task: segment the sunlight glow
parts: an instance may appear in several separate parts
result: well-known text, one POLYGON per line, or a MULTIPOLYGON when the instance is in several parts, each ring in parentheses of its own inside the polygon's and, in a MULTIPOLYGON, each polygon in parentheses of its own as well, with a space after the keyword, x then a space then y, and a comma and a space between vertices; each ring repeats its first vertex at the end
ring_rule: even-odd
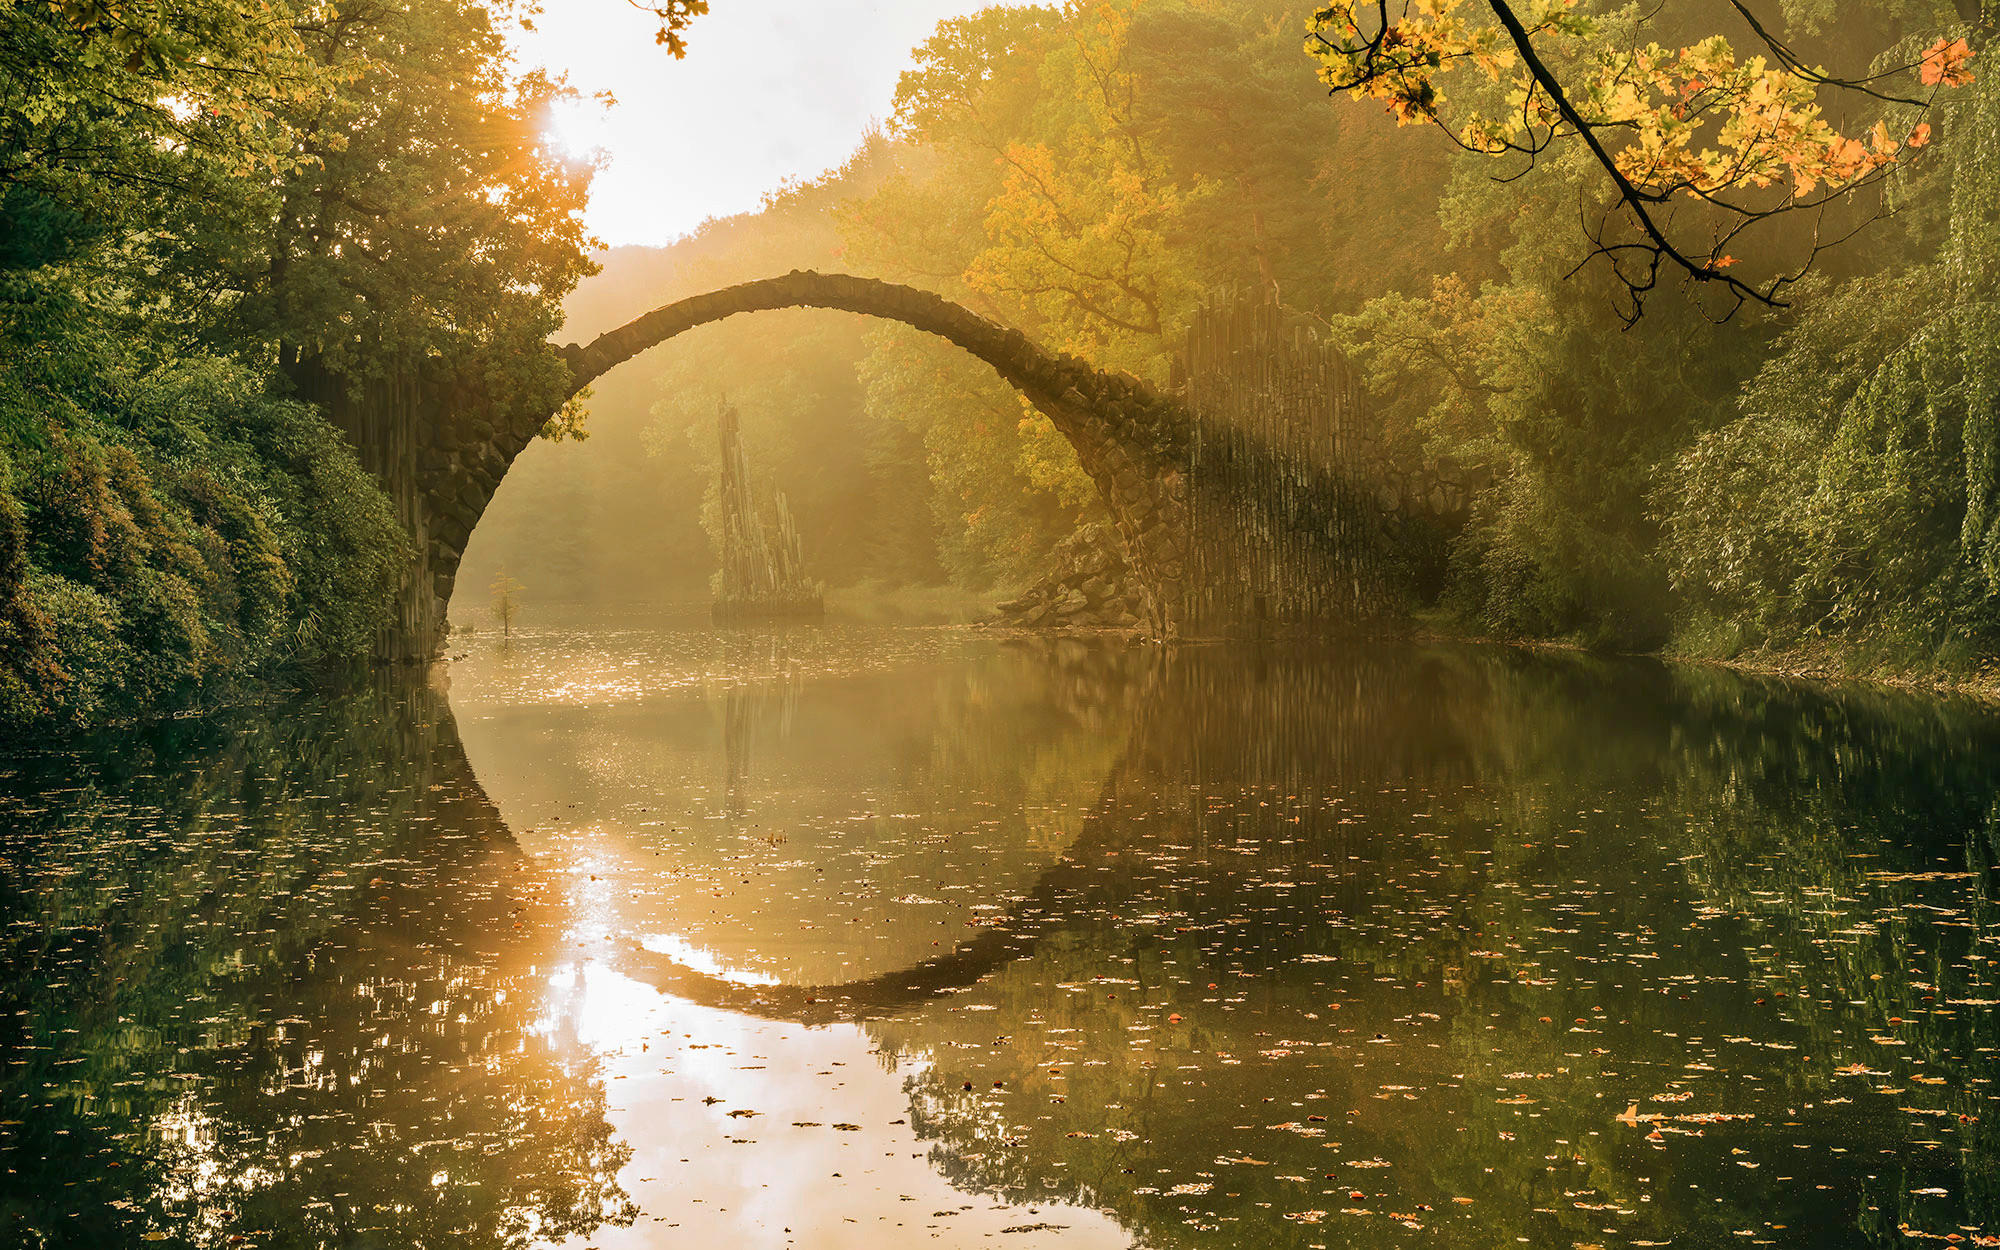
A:
POLYGON ((548 118, 544 126, 544 135, 562 154, 574 160, 594 160, 608 155, 613 135, 612 112, 616 105, 608 101, 587 97, 554 100, 548 106, 548 118))
POLYGON ((721 961, 714 952, 695 945, 678 934, 646 934, 641 943, 643 949, 663 955, 682 966, 703 974, 740 985, 776 985, 780 980, 774 975, 756 971, 730 968, 721 961))
POLYGON ((801 0, 766 0, 756 5, 718 5, 691 28, 687 59, 675 61, 654 43, 655 15, 621 0, 549 0, 532 30, 515 28, 509 36, 523 65, 545 67, 585 96, 609 91, 619 103, 604 113, 566 107, 550 138, 578 160, 602 150, 607 161, 594 181, 586 223, 606 242, 664 244, 696 228, 704 218, 754 210, 766 194, 789 179, 808 178, 841 164, 860 143, 870 123, 888 117, 899 72, 911 65, 910 50, 932 34, 939 19, 982 9, 987 0, 897 0, 888 4, 828 5, 801 0))

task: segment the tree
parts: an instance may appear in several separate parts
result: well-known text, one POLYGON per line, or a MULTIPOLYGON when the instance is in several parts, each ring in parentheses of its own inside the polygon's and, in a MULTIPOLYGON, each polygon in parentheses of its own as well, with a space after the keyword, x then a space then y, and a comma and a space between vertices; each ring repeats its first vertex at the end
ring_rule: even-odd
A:
POLYGON ((511 625, 518 612, 518 596, 524 587, 504 571, 495 577, 489 588, 492 611, 502 628, 503 635, 511 636, 511 625))
POLYGON ((1898 255, 1880 271, 1824 292, 1803 309, 1740 399, 1740 418, 1694 443, 1670 467, 1660 492, 1669 568, 1687 605, 1683 628, 1691 646, 1726 653, 1764 645, 1832 649, 1841 659, 1935 672, 1961 670, 1991 655, 2000 641, 2000 308, 2000 170, 1991 139, 2000 123, 2000 86, 1989 75, 1947 106, 1944 123, 1975 142, 1947 144, 1917 190, 1944 209, 1941 240, 1920 239, 1915 261, 1898 255))
POLYGON ((512 66, 496 20, 520 12, 446 0, 344 0, 339 5, 0 0, 0 670, 0 722, 79 720, 170 709, 278 665, 346 660, 372 643, 414 558, 413 517, 379 491, 399 427, 435 416, 405 402, 431 374, 499 407, 554 412, 567 376, 546 344, 562 295, 589 266, 580 214, 591 168, 559 160, 541 137, 543 112, 563 86, 512 66))
MULTIPOLYGON (((939 150, 953 172, 951 181, 933 183, 956 208, 951 217, 973 216, 979 233, 945 245, 958 253, 949 276, 984 305, 1050 344, 1107 365, 1163 376, 1167 337, 1196 295, 1185 247, 1187 201, 1197 191, 1181 183, 1141 132, 1135 110, 1143 88, 1130 62, 1134 6, 1122 0, 1076 0, 1060 10, 991 11, 946 23, 917 52, 917 66, 899 82, 891 133, 908 142, 939 150)), ((899 236, 902 222, 885 223, 899 236)))
POLYGON ((309 19, 283 3, 250 7, 230 0, 113 4, 98 0, 56 0, 52 3, 0 2, 0 194, 28 189, 90 217, 101 226, 136 224, 141 210, 179 194, 211 199, 218 177, 268 178, 290 167, 288 112, 326 97, 333 80, 306 51, 300 29, 309 19))
MULTIPOLYGON (((252 191, 235 217, 205 215, 192 204, 152 240, 159 272, 189 310, 186 332, 238 350, 285 375, 298 395, 321 407, 395 502, 400 522, 414 535, 435 537, 443 524, 470 525, 466 515, 434 516, 412 433, 452 425, 515 428, 556 415, 568 396, 568 370, 547 340, 561 322, 561 297, 593 267, 582 212, 594 167, 565 157, 546 133, 547 110, 566 88, 538 71, 520 72, 510 58, 496 12, 465 0, 359 0, 333 12, 305 38, 309 55, 340 83, 328 99, 288 114, 301 158, 293 173, 252 191)), ((384 653, 428 645, 443 621, 433 542, 420 542, 404 576, 384 653)), ((554 431, 575 433, 574 419, 558 419, 554 431)))
POLYGON ((1880 179, 1904 155, 1928 144, 1932 128, 1923 120, 1939 90, 1970 82, 1968 39, 1943 35, 1887 71, 1840 78, 1808 64, 1738 0, 1728 0, 1766 53, 1743 57, 1719 34, 1679 48, 1637 43, 1572 0, 1485 0, 1406 0, 1393 15, 1388 0, 1347 0, 1314 13, 1307 43, 1328 88, 1383 102, 1401 123, 1435 124, 1469 152, 1534 163, 1553 148, 1580 144, 1610 183, 1609 206, 1585 211, 1591 258, 1605 258, 1624 289, 1620 315, 1628 324, 1638 318, 1665 269, 1724 292, 1729 313, 1748 302, 1777 306, 1826 245, 1816 229, 1800 262, 1752 280, 1728 272, 1738 261, 1729 251, 1749 230, 1788 215, 1822 215, 1880 179), (1825 118, 1819 97, 1830 90, 1883 114, 1859 136, 1844 133, 1825 118), (1490 9, 1492 22, 1479 21, 1469 9, 1490 9))
POLYGON ((189 232, 192 275, 222 282, 221 313, 234 333, 278 339, 279 364, 290 371, 321 370, 345 378, 396 376, 427 356, 480 360, 504 390, 546 392, 554 413, 562 377, 542 342, 561 322, 560 299, 592 266, 581 216, 594 167, 560 154, 544 131, 548 108, 566 89, 539 71, 516 72, 491 12, 464 0, 367 1, 338 12, 305 40, 313 60, 344 82, 329 100, 292 118, 302 159, 235 239, 189 232))
MULTIPOLYGON (((1451 251, 1434 213, 1382 211, 1382 183, 1395 182, 1414 206, 1427 206, 1445 187, 1447 144, 1413 143, 1364 104, 1328 107, 1296 40, 1306 10, 1285 0, 1229 0, 1224 5, 1100 0, 1054 8, 995 9, 941 23, 900 82, 888 135, 871 143, 872 161, 890 172, 841 212, 849 267, 932 288, 1061 350, 1165 382, 1186 321, 1207 291, 1258 285, 1304 311, 1353 308, 1370 295, 1420 282, 1424 268, 1451 251)), ((997 383, 948 359, 950 349, 886 331, 868 365, 871 413, 923 434, 946 562, 962 581, 1014 580, 1092 511, 1092 488, 1061 437, 997 383)))
POLYGON ((921 343, 919 332, 900 325, 884 325, 869 332, 871 351, 859 369, 870 417, 884 426, 907 428, 921 439, 929 469, 929 502, 935 519, 939 561, 964 586, 1017 585, 1035 576, 1049 549, 1075 528, 1079 518, 1101 516, 1102 506, 1066 441, 983 364, 960 351, 921 343))

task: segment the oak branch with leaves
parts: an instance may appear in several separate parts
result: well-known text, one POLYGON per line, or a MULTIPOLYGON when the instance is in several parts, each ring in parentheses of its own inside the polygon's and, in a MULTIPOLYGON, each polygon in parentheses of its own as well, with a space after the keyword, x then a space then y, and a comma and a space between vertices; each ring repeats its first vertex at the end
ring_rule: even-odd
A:
POLYGON ((1905 155, 1928 144, 1931 128, 1923 119, 1939 90, 1971 82, 1972 49, 1965 38, 1940 37, 1906 64, 1860 78, 1839 78, 1804 62, 1739 0, 1729 1, 1763 51, 1743 57, 1720 35, 1680 48, 1614 45, 1599 18, 1579 9, 1577 0, 1404 0, 1355 0, 1319 9, 1310 19, 1307 46, 1330 89, 1383 103, 1401 124, 1433 124, 1469 152, 1533 163, 1557 146, 1579 142, 1610 179, 1610 207, 1584 222, 1593 257, 1607 259, 1629 300, 1618 311, 1628 325, 1642 314, 1645 296, 1673 271, 1726 292, 1728 315, 1748 302, 1775 306, 1830 242, 1815 225, 1804 261, 1759 281, 1737 277, 1730 249, 1747 230, 1785 214, 1818 213, 1884 175, 1905 155), (1820 97, 1829 91, 1848 94, 1885 114, 1864 134, 1846 135, 1824 116, 1820 97))
POLYGON ((676 59, 684 58, 686 51, 686 31, 696 17, 706 15, 709 9, 708 0, 627 0, 636 8, 653 14, 659 19, 660 25, 655 37, 656 44, 665 48, 676 59))

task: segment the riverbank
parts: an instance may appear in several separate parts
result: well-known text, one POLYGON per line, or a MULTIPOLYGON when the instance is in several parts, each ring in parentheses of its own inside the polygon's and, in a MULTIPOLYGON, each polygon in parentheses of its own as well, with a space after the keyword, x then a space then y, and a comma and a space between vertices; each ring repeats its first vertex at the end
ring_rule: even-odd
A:
MULTIPOLYGON (((1654 651, 1604 651, 1570 641, 1500 636, 1457 627, 1454 621, 1427 616, 1417 619, 1396 641, 1420 645, 1489 646, 1528 652, 1557 652, 1609 660, 1646 659, 1827 686, 1858 686, 1972 700, 2000 706, 2000 661, 1990 661, 1967 671, 1937 665, 1922 669, 1908 661, 1833 649, 1760 649, 1727 656, 1674 646, 1654 651)), ((184 721, 197 721, 311 694, 328 694, 365 687, 381 670, 358 664, 306 669, 294 665, 243 677, 205 690, 183 704, 129 710, 120 715, 61 726, 0 721, 0 749, 16 748, 53 732, 65 739, 184 721)), ((1139 630, 1101 627, 1025 628, 992 618, 992 596, 945 587, 890 590, 865 585, 828 592, 829 623, 923 627, 975 625, 1004 634, 1144 642, 1139 630)), ((665 607, 628 605, 548 610, 517 624, 515 633, 525 636, 556 629, 599 626, 628 631, 671 619, 693 629, 709 629, 706 602, 690 601, 665 607)), ((465 644, 497 631, 477 623, 454 629, 446 660, 463 659, 465 644)))
POLYGON ((1834 650, 1776 649, 1726 657, 1668 651, 1659 652, 1660 658, 1679 663, 1706 664, 1748 674, 1772 676, 1826 683, 1856 683, 1916 692, 1969 697, 2000 705, 2000 661, 1989 661, 1966 673, 1940 668, 1921 670, 1909 665, 1878 661, 1866 661, 1834 650))
POLYGON ((1639 658, 1718 668, 1747 675, 1773 677, 1832 685, 1865 685, 1911 692, 1965 697, 2000 705, 2000 660, 1988 660, 1963 669, 1941 664, 1922 665, 1884 650, 1873 653, 1827 646, 1815 648, 1758 648, 1725 655, 1674 644, 1650 651, 1602 651, 1564 640, 1504 637, 1453 628, 1449 620, 1422 619, 1412 640, 1420 642, 1489 644, 1538 651, 1560 651, 1617 658, 1639 658))

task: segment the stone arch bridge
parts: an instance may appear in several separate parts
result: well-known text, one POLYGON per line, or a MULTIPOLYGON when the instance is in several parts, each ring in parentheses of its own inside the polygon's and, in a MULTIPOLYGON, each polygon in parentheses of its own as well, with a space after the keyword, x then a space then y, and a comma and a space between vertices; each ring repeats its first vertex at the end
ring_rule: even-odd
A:
MULTIPOLYGON (((1072 355, 1052 353, 1013 330, 932 293, 892 283, 840 274, 794 271, 786 275, 736 285, 668 304, 582 345, 562 346, 571 397, 622 362, 695 327, 742 313, 793 307, 827 308, 896 320, 948 340, 986 363, 1049 418, 1072 446, 1110 511, 1143 598, 1147 633, 1160 640, 1180 637, 1191 546, 1188 467, 1203 424, 1180 401, 1128 374, 1101 371, 1072 355)), ((423 662, 440 654, 446 631, 445 613, 468 538, 514 460, 539 434, 551 414, 542 411, 502 412, 464 384, 403 384, 400 393, 363 394, 340 406, 364 464, 384 483, 417 544, 417 553, 398 606, 399 619, 383 638, 384 658, 423 662)), ((1292 515, 1272 523, 1332 534, 1309 515, 1292 515)), ((1230 463, 1238 476, 1271 473, 1237 455, 1230 463)), ((1209 474, 1204 489, 1230 491, 1228 475, 1209 474)), ((1343 486, 1331 480, 1312 497, 1332 498, 1343 486)))

